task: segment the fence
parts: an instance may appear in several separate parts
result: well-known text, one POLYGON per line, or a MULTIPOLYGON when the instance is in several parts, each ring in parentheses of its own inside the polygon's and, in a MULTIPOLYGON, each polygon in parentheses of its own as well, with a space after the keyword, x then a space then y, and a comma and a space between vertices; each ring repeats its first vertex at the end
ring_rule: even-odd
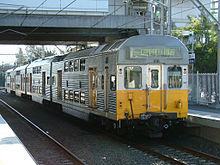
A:
POLYGON ((198 73, 198 72, 194 74, 189 74, 189 91, 188 95, 189 99, 189 103, 204 104, 210 104, 215 103, 217 94, 218 94, 217 81, 217 73, 198 73))

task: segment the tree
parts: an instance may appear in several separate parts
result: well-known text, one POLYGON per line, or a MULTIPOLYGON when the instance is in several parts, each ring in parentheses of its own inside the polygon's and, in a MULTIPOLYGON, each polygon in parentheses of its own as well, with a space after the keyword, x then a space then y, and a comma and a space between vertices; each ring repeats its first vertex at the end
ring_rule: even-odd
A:
POLYGON ((43 56, 47 57, 48 56, 54 55, 56 54, 56 50, 48 50, 46 47, 46 49, 42 46, 31 45, 27 45, 25 49, 27 53, 29 56, 29 60, 31 61, 36 59, 43 58, 43 56))
POLYGON ((21 66, 25 64, 27 62, 25 57, 21 48, 19 48, 19 51, 17 55, 16 53, 16 60, 17 66, 21 66))
MULTIPOLYGON (((177 36, 181 38, 183 38, 184 37, 180 34, 182 30, 187 31, 193 31, 194 33, 194 39, 195 44, 194 51, 196 55, 195 72, 196 70, 202 73, 207 73, 216 72, 217 70, 217 34, 214 28, 214 27, 205 17, 201 16, 200 18, 191 18, 189 17, 190 22, 188 26, 181 28, 172 32, 177 36)), ((191 49, 191 43, 187 46, 191 49)))
POLYGON ((4 87, 5 85, 5 72, 9 69, 13 68, 13 65, 7 64, 3 64, 3 62, 1 66, 0 64, 0 88, 1 86, 4 87))

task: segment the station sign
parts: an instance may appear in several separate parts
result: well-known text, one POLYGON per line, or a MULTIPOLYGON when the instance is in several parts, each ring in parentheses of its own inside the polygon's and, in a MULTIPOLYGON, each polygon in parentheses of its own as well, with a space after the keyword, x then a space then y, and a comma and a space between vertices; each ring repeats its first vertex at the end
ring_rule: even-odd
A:
POLYGON ((179 48, 175 47, 134 47, 130 48, 130 53, 131 51, 130 58, 138 58, 155 57, 181 57, 181 52, 179 48))
POLYGON ((189 64, 195 64, 195 53, 190 53, 189 56, 189 64))

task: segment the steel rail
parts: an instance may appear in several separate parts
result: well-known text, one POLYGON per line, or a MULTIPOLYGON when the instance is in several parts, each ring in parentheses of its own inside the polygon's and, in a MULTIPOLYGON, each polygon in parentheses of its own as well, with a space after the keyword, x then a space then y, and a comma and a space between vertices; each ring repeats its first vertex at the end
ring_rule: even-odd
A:
POLYGON ((184 151, 193 155, 197 156, 201 158, 208 159, 206 160, 212 161, 216 163, 220 164, 220 158, 216 157, 212 155, 206 154, 207 153, 197 151, 193 149, 189 148, 176 144, 174 144, 174 143, 163 140, 158 140, 156 141, 164 145, 172 147, 176 149, 184 151))
POLYGON ((82 165, 86 165, 86 163, 74 154, 59 142, 51 136, 50 135, 49 136, 47 132, 43 130, 38 126, 32 122, 11 106, 1 99, 0 98, 0 102, 4 104, 7 107, 14 112, 20 117, 23 119, 34 128, 40 132, 40 133, 44 135, 50 140, 54 143, 67 154, 69 155, 71 159, 75 161, 79 164, 82 165))
MULTIPOLYGON (((186 165, 186 163, 184 163, 175 159, 175 158, 170 157, 160 153, 153 150, 139 145, 131 141, 121 137, 111 134, 108 133, 104 131, 96 130, 96 131, 106 135, 107 136, 118 141, 122 143, 130 146, 145 153, 149 154, 158 158, 161 160, 163 160, 172 164, 177 165, 186 165)), ((93 130, 94 132, 94 129, 93 130)))

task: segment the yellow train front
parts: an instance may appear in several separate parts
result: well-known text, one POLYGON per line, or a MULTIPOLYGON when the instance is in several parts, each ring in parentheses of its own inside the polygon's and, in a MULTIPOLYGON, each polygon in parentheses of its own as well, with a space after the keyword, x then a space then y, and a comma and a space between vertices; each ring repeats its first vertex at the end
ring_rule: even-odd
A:
POLYGON ((137 36, 132 38, 132 37, 121 46, 118 53, 117 64, 117 89, 116 93, 117 103, 117 117, 118 127, 122 128, 126 126, 138 129, 139 128, 147 130, 150 136, 161 136, 163 131, 174 124, 177 124, 187 118, 188 106, 188 53, 187 49, 183 44, 183 43, 176 38, 169 36, 137 36))

